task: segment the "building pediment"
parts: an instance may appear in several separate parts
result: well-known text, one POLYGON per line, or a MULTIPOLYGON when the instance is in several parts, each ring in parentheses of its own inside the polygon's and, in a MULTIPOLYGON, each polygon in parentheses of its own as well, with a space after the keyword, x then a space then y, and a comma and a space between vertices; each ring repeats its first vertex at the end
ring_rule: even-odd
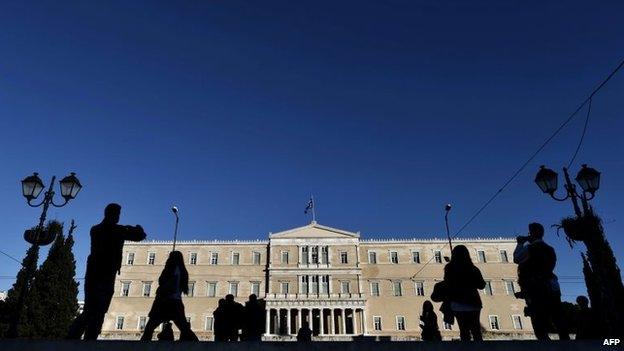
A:
POLYGON ((326 226, 321 225, 313 221, 313 222, 308 225, 276 233, 272 233, 268 236, 272 239, 291 239, 300 238, 304 239, 311 238, 331 238, 338 239, 342 238, 346 239, 359 238, 359 233, 347 231, 326 226))

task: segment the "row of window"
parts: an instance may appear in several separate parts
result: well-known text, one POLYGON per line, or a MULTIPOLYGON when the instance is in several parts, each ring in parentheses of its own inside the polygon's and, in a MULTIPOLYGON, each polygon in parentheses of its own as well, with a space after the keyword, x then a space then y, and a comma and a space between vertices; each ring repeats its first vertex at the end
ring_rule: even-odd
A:
MULTIPOLYGON (((217 289, 217 282, 206 282, 206 297, 217 297, 218 290, 217 289)), ((152 281, 143 281, 142 283, 141 296, 146 297, 152 297, 152 281)), ((240 282, 236 281, 228 282, 228 294, 231 294, 237 297, 239 293, 240 282)), ((130 292, 131 282, 126 281, 122 281, 121 284, 120 296, 125 297, 130 296, 130 292)), ((253 281, 249 283, 250 285, 250 294, 260 295, 260 291, 261 281, 253 281)), ((189 281, 189 291, 188 296, 193 298, 196 284, 194 281, 189 281)))
MULTIPOLYGON (((523 330, 524 327, 521 315, 510 315, 514 330, 523 330)), ((395 330, 400 331, 406 331, 406 320, 404 316, 398 315, 395 318, 395 330)), ((489 315, 488 317, 490 330, 500 330, 499 316, 495 315, 489 315)), ((380 316, 373 316, 373 329, 376 331, 383 331, 382 317, 380 316)), ((443 323, 443 328, 446 330, 452 330, 452 325, 447 323, 443 323)))
MULTIPOLYGON (((329 288, 330 275, 307 275, 299 277, 299 293, 306 294, 308 293, 315 294, 319 293, 326 294, 330 293, 329 288)), ((403 296, 403 282, 399 280, 392 281, 392 290, 393 296, 403 296)), ((142 284, 141 296, 146 297, 152 297, 152 281, 143 281, 142 284)), ((425 296, 425 285, 424 281, 414 281, 414 291, 417 296, 425 296)), ((207 282, 206 296, 211 297, 217 297, 217 282, 207 282)), ((380 282, 374 281, 370 283, 370 295, 374 297, 381 295, 380 282)), ((238 296, 240 282, 236 281, 232 281, 228 283, 228 294, 238 296)), ((506 294, 512 296, 515 292, 514 280, 503 280, 506 294)), ((131 282, 127 281, 122 281, 121 286, 120 295, 124 297, 129 296, 131 282)), ((351 293, 350 281, 346 280, 340 281, 340 293, 345 294, 351 293)), ((281 294, 291 294, 290 281, 281 281, 279 285, 281 294)), ((250 284, 250 293, 260 295, 260 281, 252 281, 250 284)), ((493 295, 494 291, 490 280, 486 280, 486 285, 483 291, 483 295, 493 295)), ((189 297, 194 297, 195 281, 189 281, 189 297)))
MULTIPOLYGON (((306 264, 325 264, 329 263, 329 246, 301 246, 300 251, 301 263, 306 264)), ((476 258, 478 263, 488 263, 486 254, 484 250, 476 250, 476 258)), ((261 265, 261 253, 254 250, 251 254, 251 261, 253 265, 261 265)), ((389 251, 389 262, 392 264, 400 264, 398 251, 389 251)), ((378 258, 377 251, 368 251, 368 264, 378 264, 378 258)), ((411 263, 421 264, 421 255, 420 251, 411 251, 411 263)), ((240 253, 234 251, 230 257, 230 265, 240 265, 240 253)), ((215 265, 219 264, 219 252, 210 252, 209 265, 215 265)), ((433 261, 436 263, 443 263, 443 258, 441 250, 433 250, 433 261)), ((188 264, 192 265, 196 265, 198 261, 198 255, 195 251, 188 254, 188 264)), ((282 251, 280 257, 281 263, 286 264, 290 263, 290 255, 289 251, 282 251)), ((509 263, 508 255, 506 250, 499 250, 500 263, 509 263)), ((347 264, 349 261, 348 252, 344 251, 340 251, 340 264, 347 264)), ((127 255, 126 265, 135 265, 135 253, 130 251, 127 255)), ((156 256, 156 252, 148 252, 147 265, 155 265, 156 256)))
MULTIPOLYGON (((523 330, 524 327, 521 315, 510 315, 514 330, 523 330)), ((395 318, 395 327, 397 331, 406 331, 406 320, 404 316, 398 315, 395 318)), ((489 315, 488 317, 490 330, 500 330, 499 316, 495 315, 489 315)), ((376 331, 382 331, 383 329, 382 316, 373 316, 373 329, 376 331)), ((209 331, 213 331, 214 325, 214 320, 213 316, 206 316, 204 326, 204 330, 209 331)), ((116 330, 124 330, 125 318, 124 316, 116 316, 116 330)), ((147 322, 147 316, 140 316, 138 320, 137 330, 143 331, 147 322)), ((452 325, 443 322, 443 328, 446 330, 452 330, 452 325)), ((187 321, 191 324, 191 317, 186 317, 187 321)))
MULTIPOLYGON (((396 281, 392 281, 392 290, 393 296, 403 296, 403 282, 399 280, 394 280, 396 281)), ((414 286, 415 294, 418 296, 425 296, 425 285, 424 281, 415 281, 414 286)), ((513 295, 515 292, 515 286, 513 280, 503 280, 504 287, 507 295, 513 295)), ((370 296, 380 296, 380 282, 374 281, 370 283, 370 296)), ((486 280, 486 285, 483 291, 483 295, 493 295, 494 291, 492 287, 492 283, 490 280, 486 280)))
MULTIPOLYGON (((486 254, 484 250, 476 250, 476 259, 478 263, 486 263, 488 262, 486 254)), ((377 251, 368 251, 368 264, 378 264, 378 258, 377 251)), ((398 251, 389 251, 389 263, 394 264, 399 264, 399 255, 398 251)), ((420 264, 421 262, 421 255, 420 251, 411 251, 411 263, 420 264)), ((441 250, 433 250, 433 262, 438 263, 443 263, 443 258, 441 250)), ((508 263, 509 261, 508 255, 506 250, 499 250, 499 258, 501 263, 508 263)))
MULTIPOLYGON (((261 265, 261 253, 254 250, 251 254, 250 259, 253 265, 261 265)), ((241 254, 237 252, 233 252, 230 257, 230 265, 239 265, 241 258, 241 254)), ((198 262, 198 254, 195 252, 190 252, 188 256, 188 260, 187 264, 192 265, 196 265, 198 262)), ((210 257, 208 263, 211 265, 215 265, 219 264, 219 252, 211 252, 210 257)), ((134 265, 136 256, 134 252, 128 252, 126 259, 126 265, 134 265)), ((156 252, 148 252, 147 261, 145 262, 149 265, 154 265, 156 260, 156 252)))

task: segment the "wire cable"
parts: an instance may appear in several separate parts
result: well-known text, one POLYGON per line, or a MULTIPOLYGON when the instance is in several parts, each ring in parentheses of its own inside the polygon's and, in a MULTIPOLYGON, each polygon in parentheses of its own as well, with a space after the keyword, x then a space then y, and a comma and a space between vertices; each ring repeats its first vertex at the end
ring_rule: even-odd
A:
MULTIPOLYGON (((474 219, 478 217, 504 190, 533 160, 559 133, 582 109, 585 105, 590 104, 593 98, 606 84, 624 65, 624 58, 616 67, 589 95, 559 126, 529 157, 495 193, 463 224, 453 237, 458 238, 465 228, 472 223, 474 219)), ((420 270, 415 273, 412 277, 416 277, 435 257, 431 257, 420 270)), ((589 116, 590 108, 588 108, 588 114, 586 118, 585 127, 582 136, 583 139, 589 116)), ((582 142, 582 138, 577 147, 577 153, 582 142)), ((576 156, 576 151, 575 154, 571 162, 573 161, 576 156)))
POLYGON ((21 267, 22 263, 19 260, 5 252, 1 250, 0 249, 0 253, 1 253, 7 257, 13 260, 19 264, 20 264, 21 267))
POLYGON ((582 133, 579 142, 573 155, 568 164, 568 169, 570 168, 574 161, 580 149, 584 139, 586 133, 589 120, 591 112, 592 102, 592 98, 589 99, 589 100, 587 112, 585 121, 582 133))

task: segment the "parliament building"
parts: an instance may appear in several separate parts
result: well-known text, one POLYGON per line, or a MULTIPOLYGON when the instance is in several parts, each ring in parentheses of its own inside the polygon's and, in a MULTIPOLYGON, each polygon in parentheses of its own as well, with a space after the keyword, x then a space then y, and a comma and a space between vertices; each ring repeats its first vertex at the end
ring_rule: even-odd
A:
MULTIPOLYGON (((392 340, 419 340, 421 333, 419 318, 424 300, 429 300, 434 284, 443 278, 443 268, 450 254, 448 241, 440 239, 361 239, 359 233, 323 226, 313 221, 310 225, 270 234, 268 240, 246 241, 192 241, 178 242, 175 248, 183 253, 189 273, 190 294, 183 297, 187 318, 200 340, 213 340, 214 313, 219 299, 228 294, 234 295, 237 302, 244 304, 250 294, 256 294, 266 306, 266 320, 264 340, 294 340, 300 326, 307 322, 313 332, 313 340, 351 340, 361 338, 384 338, 392 340)), ((484 306, 481 313, 481 322, 485 338, 512 339, 533 337, 530 319, 524 316, 524 301, 514 298, 514 292, 518 290, 516 268, 512 261, 515 239, 503 238, 456 239, 453 245, 462 244, 469 248, 473 260, 482 273, 487 284, 481 295, 484 306)), ((115 292, 103 326, 102 339, 138 339, 146 323, 148 314, 154 299, 159 277, 172 246, 172 242, 145 241, 136 243, 127 242, 124 248, 123 263, 116 281, 115 292)), ((443 339, 459 339, 457 324, 445 325, 438 304, 434 303, 443 339)))

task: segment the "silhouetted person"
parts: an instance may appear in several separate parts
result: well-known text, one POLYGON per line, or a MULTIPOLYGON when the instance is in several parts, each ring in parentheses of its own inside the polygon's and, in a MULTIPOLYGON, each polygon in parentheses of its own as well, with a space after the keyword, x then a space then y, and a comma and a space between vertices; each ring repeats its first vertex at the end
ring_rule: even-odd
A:
POLYGON ((226 302, 224 298, 218 300, 218 306, 213 313, 214 327, 213 325, 214 333, 214 341, 222 342, 226 341, 227 329, 227 325, 226 318, 227 320, 225 304, 226 302))
POLYGON ((437 320, 437 316, 434 310, 433 305, 430 300, 426 300, 423 304, 422 310, 422 314, 420 318, 421 323, 420 324, 422 330, 421 339, 424 341, 441 341, 441 336, 438 325, 437 320))
POLYGON ((583 296, 578 296, 576 300, 577 304, 579 307, 577 326, 576 340, 589 339, 597 339, 601 337, 600 328, 600 322, 595 313, 593 309, 589 307, 589 301, 587 297, 583 296))
POLYGON ((191 329, 190 324, 186 319, 184 306, 182 300, 182 294, 188 294, 188 273, 185 267, 183 255, 180 251, 172 251, 159 278, 159 286, 156 292, 156 297, 148 315, 149 319, 146 326, 141 340, 146 341, 152 340, 152 336, 154 331, 157 326, 164 322, 173 321, 180 331, 180 340, 189 341, 197 341, 198 339, 191 329))
POLYGON ((514 251, 514 261, 518 266, 518 281, 521 291, 517 296, 525 299, 527 306, 526 313, 531 319, 535 335, 538 340, 550 340, 548 333, 551 321, 553 322, 559 335, 559 340, 569 340, 569 336, 562 313, 561 302, 561 294, 557 276, 553 273, 556 263, 556 255, 554 249, 543 241, 544 229, 540 223, 530 223, 529 228, 529 236, 517 236, 517 245, 514 251))
POLYGON ((265 311, 258 300, 256 294, 251 294, 248 301, 245 303, 244 314, 244 322, 243 335, 245 340, 250 341, 260 341, 265 329, 265 311))
POLYGON ((67 338, 72 339, 80 339, 84 333, 84 340, 96 340, 101 331, 105 314, 109 307, 114 291, 115 277, 121 266, 123 246, 126 240, 141 241, 147 236, 140 225, 133 226, 119 225, 121 206, 117 204, 112 203, 106 206, 104 213, 104 218, 101 223, 92 227, 90 232, 91 240, 91 247, 87 262, 84 290, 85 296, 85 303, 83 311, 74 321, 70 327, 67 338))
POLYGON ((161 332, 157 334, 157 339, 160 341, 174 341, 174 335, 171 322, 165 322, 164 324, 163 322, 163 327, 161 332))
POLYGON ((486 284, 479 269, 473 263, 470 257, 468 249, 463 245, 458 245, 453 248, 450 262, 444 267, 444 279, 446 286, 448 298, 450 302, 450 307, 457 320, 460 331, 460 338, 463 342, 472 340, 481 341, 482 339, 481 327, 479 319, 482 306, 482 302, 478 292, 479 289, 484 289, 486 284))
POLYGON ((312 340, 312 331, 309 327, 308 323, 307 322, 303 322, 302 327, 298 330, 297 337, 297 341, 300 342, 311 342, 312 340))
POLYGON ((224 306, 225 312, 225 337, 226 341, 234 342, 238 341, 239 335, 239 330, 243 324, 244 312, 244 308, 242 304, 235 302, 233 294, 228 294, 225 298, 225 302, 224 306))

